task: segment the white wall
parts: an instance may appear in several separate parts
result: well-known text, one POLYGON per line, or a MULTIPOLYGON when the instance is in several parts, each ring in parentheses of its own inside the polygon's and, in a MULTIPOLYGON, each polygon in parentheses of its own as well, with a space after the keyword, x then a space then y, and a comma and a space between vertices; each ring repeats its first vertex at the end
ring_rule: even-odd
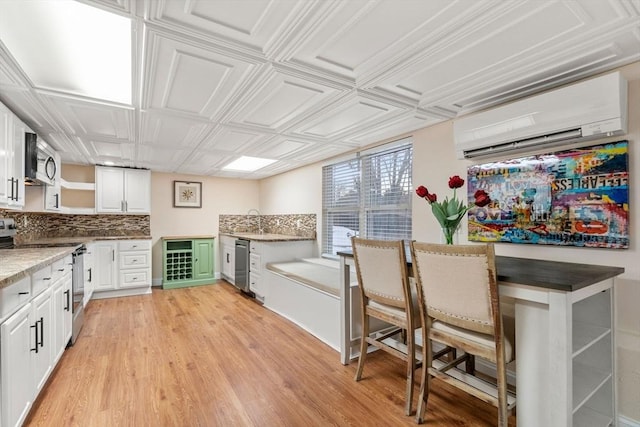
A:
MULTIPOLYGON (((629 140, 630 205, 630 249, 617 250, 508 244, 496 244, 496 254, 538 259, 617 266, 625 267, 625 273, 615 281, 616 318, 618 410, 622 415, 640 422, 640 308, 640 231, 640 146, 640 66, 640 62, 620 69, 629 81, 629 127, 627 136, 607 139, 601 141, 629 140)), ((424 185, 442 197, 452 194, 447 184, 449 177, 456 174, 465 177, 467 168, 472 162, 457 160, 454 153, 452 120, 413 133, 414 151, 413 186, 424 185)), ((266 211, 280 211, 279 206, 285 206, 292 211, 318 214, 318 236, 321 236, 321 164, 262 180, 260 184, 260 204, 266 211)), ((440 241, 440 229, 427 203, 415 197, 413 205, 413 239, 425 241, 440 241)), ((461 232, 460 243, 466 242, 466 237, 461 232)))

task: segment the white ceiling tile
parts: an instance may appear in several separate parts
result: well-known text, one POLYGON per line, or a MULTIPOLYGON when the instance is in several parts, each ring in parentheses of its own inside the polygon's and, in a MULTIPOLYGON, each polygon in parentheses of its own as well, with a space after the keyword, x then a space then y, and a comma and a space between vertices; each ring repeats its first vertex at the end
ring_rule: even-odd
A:
POLYGON ((233 97, 238 89, 249 76, 255 65, 246 60, 228 56, 151 32, 149 33, 150 43, 149 60, 146 65, 145 72, 147 83, 143 97, 146 107, 196 115, 212 119, 233 97))
POLYGON ((209 131, 211 127, 210 122, 179 116, 175 116, 150 112, 143 112, 141 115, 141 129, 140 142, 156 146, 177 147, 194 147, 200 143, 205 133, 209 131))
MULTIPOLYGON (((80 97, 63 88, 36 89, 0 39, 0 99, 57 150, 65 162, 94 164, 112 158, 124 165, 168 172, 258 179, 346 153, 464 114, 496 105, 640 61, 640 5, 636 0, 568 1, 431 0, 427 1, 369 0, 79 0, 84 3, 131 18, 134 44, 132 106, 80 97), (253 173, 227 172, 221 167, 242 155, 278 158, 278 162, 253 173)), ((1 0, 0 11, 6 2, 22 0, 1 0)))

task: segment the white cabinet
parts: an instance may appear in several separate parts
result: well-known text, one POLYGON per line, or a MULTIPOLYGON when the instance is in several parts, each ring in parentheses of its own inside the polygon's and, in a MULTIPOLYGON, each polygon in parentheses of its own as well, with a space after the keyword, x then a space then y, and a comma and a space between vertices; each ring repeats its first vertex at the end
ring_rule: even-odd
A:
POLYGON ((64 349, 71 335, 71 255, 53 262, 28 276, 0 289, 0 318, 5 319, 0 325, 0 373, 1 391, 0 426, 21 426, 38 394, 46 382, 61 354, 60 348, 64 349))
POLYGON ((91 243, 87 245, 87 251, 84 256, 84 266, 85 270, 84 275, 85 280, 84 287, 84 298, 83 305, 86 306, 88 302, 91 298, 93 294, 94 290, 94 282, 95 264, 94 257, 95 247, 96 243, 91 243))
POLYGON ((94 268, 92 278, 94 292, 113 290, 116 289, 117 281, 117 269, 116 258, 117 242, 113 241, 101 241, 94 244, 92 253, 94 261, 94 268))
POLYGON ((52 334, 53 330, 53 309, 51 288, 49 288, 33 299, 32 303, 35 328, 35 341, 34 362, 32 367, 33 371, 33 384, 36 394, 41 390, 53 368, 53 338, 52 334))
POLYGON ((53 363, 55 364, 61 357, 71 337, 72 331, 72 265, 72 258, 68 256, 52 264, 52 274, 54 282, 52 286, 53 308, 53 363))
POLYGON ((220 251, 222 259, 220 264, 221 266, 221 272, 222 278, 232 284, 235 284, 235 238, 228 236, 221 236, 220 239, 221 251, 220 251))
POLYGON ((309 240, 297 241, 261 241, 251 240, 250 245, 249 268, 249 279, 250 289, 255 295, 257 299, 263 302, 268 298, 268 291, 264 277, 264 273, 267 264, 271 262, 286 261, 296 259, 312 257, 314 252, 314 241, 309 240))
POLYGON ((93 259, 93 272, 91 276, 93 288, 93 298, 104 298, 151 293, 151 240, 121 240, 106 242, 98 241, 93 244, 91 248, 93 259))
POLYGON ((150 207, 151 203, 150 198, 150 171, 146 170, 106 167, 96 166, 96 213, 122 213, 145 214, 150 213, 150 207))
POLYGON ((0 206, 4 207, 21 209, 24 205, 24 200, 25 194, 24 187, 25 165, 25 132, 29 129, 7 108, 0 103, 0 206))
POLYGON ((32 379, 32 351, 35 347, 35 341, 34 326, 31 302, 13 315, 0 326, 0 372, 2 383, 1 391, 2 395, 1 421, 0 426, 16 426, 22 424, 32 404, 35 397, 32 379))
POLYGON ((120 241, 118 245, 119 255, 119 265, 120 269, 119 286, 121 289, 128 288, 151 287, 151 252, 150 241, 131 240, 129 241, 120 241))
POLYGON ((44 209, 50 211, 60 211, 62 206, 61 193, 61 161, 59 153, 55 152, 52 156, 55 160, 55 165, 57 165, 55 174, 51 185, 45 185, 44 198, 45 196, 44 205, 45 203, 44 209))

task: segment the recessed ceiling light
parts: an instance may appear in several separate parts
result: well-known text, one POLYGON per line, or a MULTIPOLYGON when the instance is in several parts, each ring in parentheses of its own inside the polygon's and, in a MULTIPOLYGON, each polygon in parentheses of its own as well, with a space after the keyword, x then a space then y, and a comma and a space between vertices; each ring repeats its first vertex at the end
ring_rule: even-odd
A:
POLYGON ((104 161, 104 165, 108 166, 112 166, 116 164, 112 161, 104 161))
POLYGON ((80 2, 67 0, 43 1, 1 0, 0 5, 0 38, 36 87, 123 103, 131 105, 131 56, 132 24, 130 19, 80 2))
POLYGON ((276 162, 276 160, 272 159, 260 158, 247 156, 243 156, 239 158, 223 167, 223 170, 229 170, 242 171, 249 172, 257 170, 276 162))

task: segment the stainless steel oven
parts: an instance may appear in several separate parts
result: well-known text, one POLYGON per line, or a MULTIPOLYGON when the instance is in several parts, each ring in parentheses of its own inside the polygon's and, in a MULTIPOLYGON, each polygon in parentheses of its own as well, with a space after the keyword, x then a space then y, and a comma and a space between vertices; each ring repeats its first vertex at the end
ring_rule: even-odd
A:
POLYGON ((85 281, 84 274, 84 255, 87 250, 84 244, 74 250, 72 254, 73 263, 72 266, 72 303, 72 331, 71 346, 75 343, 83 324, 84 318, 84 285, 85 281))

